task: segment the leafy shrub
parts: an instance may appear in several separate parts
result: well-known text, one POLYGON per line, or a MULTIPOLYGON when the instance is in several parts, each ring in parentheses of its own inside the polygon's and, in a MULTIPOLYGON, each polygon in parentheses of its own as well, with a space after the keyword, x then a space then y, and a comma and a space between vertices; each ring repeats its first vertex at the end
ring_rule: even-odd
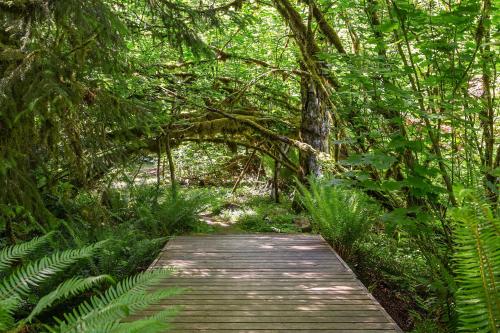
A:
POLYGON ((414 293, 417 287, 423 283, 420 279, 427 275, 425 267, 425 258, 407 242, 398 242, 383 233, 372 233, 365 237, 363 242, 359 242, 356 247, 356 251, 354 260, 356 269, 366 270, 379 275, 377 278, 382 279, 386 282, 401 290, 414 293))
POLYGON ((379 209, 376 205, 372 204, 362 192, 311 179, 309 189, 299 183, 300 200, 311 216, 313 221, 313 229, 323 235, 333 246, 340 255, 347 259, 351 254, 355 243, 362 239, 367 235, 375 219, 379 214, 379 209))
POLYGON ((454 308, 454 301, 453 297, 456 286, 450 261, 452 237, 448 232, 448 223, 444 220, 440 220, 431 212, 421 207, 411 207, 407 208, 397 208, 385 214, 382 218, 385 223, 386 233, 398 241, 397 250, 405 252, 414 263, 419 263, 418 271, 411 270, 410 265, 402 272, 404 276, 394 274, 393 279, 400 280, 402 284, 393 286, 399 288, 407 285, 411 288, 407 290, 412 293, 412 298, 418 306, 420 312, 428 319, 433 319, 442 326, 442 330, 454 330, 456 318, 454 308))
MULTIPOLYGON (((52 233, 39 238, 35 238, 28 242, 0 249, 0 276, 3 278, 0 283, 0 331, 12 330, 19 331, 28 329, 39 315, 56 304, 93 289, 105 282, 113 283, 113 279, 108 275, 85 277, 74 276, 64 281, 51 291, 37 300, 28 315, 20 319, 20 309, 25 306, 27 297, 34 297, 33 292, 35 288, 60 274, 80 260, 89 258, 102 248, 103 243, 99 243, 79 249, 60 251, 33 261, 25 260, 28 256, 50 240, 52 233), (18 261, 23 261, 22 265, 14 266, 18 261)), ((135 322, 122 322, 125 318, 164 298, 177 294, 180 289, 163 289, 155 291, 147 291, 151 286, 168 276, 169 270, 152 270, 128 278, 109 288, 105 292, 96 294, 73 309, 63 314, 64 319, 58 319, 55 324, 38 322, 37 326, 42 326, 51 332, 137 332, 140 327, 147 327, 149 332, 158 332, 167 329, 165 320, 173 314, 171 310, 164 311, 135 322)))

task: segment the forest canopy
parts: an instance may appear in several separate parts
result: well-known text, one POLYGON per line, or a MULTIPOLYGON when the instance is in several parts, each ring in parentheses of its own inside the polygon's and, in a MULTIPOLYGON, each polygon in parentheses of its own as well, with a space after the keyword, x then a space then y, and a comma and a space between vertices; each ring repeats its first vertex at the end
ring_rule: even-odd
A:
MULTIPOLYGON (((420 295, 406 302, 413 311, 410 327, 419 332, 441 331, 496 332, 499 328, 498 284, 500 275, 499 193, 500 175, 498 43, 500 20, 498 4, 489 0, 342 0, 333 2, 322 0, 236 0, 232 1, 178 0, 0 0, 0 246, 14 246, 41 239, 55 251, 84 251, 71 258, 93 258, 105 236, 140 243, 147 256, 128 263, 118 246, 108 249, 115 257, 92 262, 87 271, 74 274, 117 277, 110 269, 113 259, 124 263, 123 278, 140 271, 168 235, 191 230, 197 215, 206 208, 199 195, 190 195, 186 173, 201 186, 231 187, 233 194, 242 180, 266 177, 276 202, 281 192, 290 202, 290 210, 309 212, 314 231, 329 235, 334 248, 355 263, 364 251, 374 251, 374 235, 383 234, 388 254, 394 251, 422 261, 423 282, 406 278, 391 280, 395 288, 420 295), (341 238, 341 223, 364 213, 335 215, 331 207, 341 211, 351 196, 375 210, 377 225, 355 229, 369 238, 341 238), (133 185, 139 170, 147 158, 155 158, 157 187, 143 188, 133 185), (236 160, 237 170, 219 168, 230 156, 236 160), (128 184, 126 190, 115 185, 126 177, 128 184), (180 217, 180 207, 188 207, 180 217)), ((5 316, 19 320, 30 306, 4 297, 0 283, 0 305, 11 304, 5 316)), ((0 277, 8 279, 7 265, 25 257, 21 254, 3 259, 0 251, 0 277)), ((4 320, 0 309, 0 328, 24 327, 32 321, 4 320)), ((381 270, 379 280, 388 281, 387 275, 412 275, 403 269, 394 274, 381 270)), ((48 323, 38 318, 33 327, 48 323)), ((29 291, 21 290, 20 299, 29 291)))

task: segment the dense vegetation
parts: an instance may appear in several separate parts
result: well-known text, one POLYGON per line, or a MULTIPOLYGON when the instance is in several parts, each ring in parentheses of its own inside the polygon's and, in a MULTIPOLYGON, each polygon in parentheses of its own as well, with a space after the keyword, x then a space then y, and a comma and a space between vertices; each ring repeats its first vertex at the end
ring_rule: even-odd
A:
POLYGON ((235 225, 222 232, 319 232, 327 239, 404 329, 416 332, 498 332, 500 328, 500 210, 499 205, 500 159, 497 56, 500 19, 497 5, 489 0, 440 1, 436 0, 339 0, 206 1, 183 0, 0 0, 0 293, 0 331, 19 332, 154 332, 164 330, 170 311, 134 322, 122 320, 160 299, 182 291, 172 289, 149 294, 146 289, 169 272, 145 270, 168 238, 177 233, 222 231, 206 220, 235 225))

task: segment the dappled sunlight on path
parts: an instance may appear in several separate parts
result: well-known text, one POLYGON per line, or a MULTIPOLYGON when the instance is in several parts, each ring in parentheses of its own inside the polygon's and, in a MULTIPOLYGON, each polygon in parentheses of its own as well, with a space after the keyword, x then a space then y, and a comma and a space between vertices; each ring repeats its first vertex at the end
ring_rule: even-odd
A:
POLYGON ((186 292, 153 305, 146 313, 171 307, 180 307, 182 312, 173 320, 174 332, 182 333, 193 332, 308 332, 356 332, 391 333, 400 332, 398 327, 358 280, 352 272, 320 236, 310 235, 253 234, 231 235, 180 236, 170 241, 151 267, 172 267, 176 269, 173 276, 157 284, 155 288, 177 287, 186 288, 186 292))

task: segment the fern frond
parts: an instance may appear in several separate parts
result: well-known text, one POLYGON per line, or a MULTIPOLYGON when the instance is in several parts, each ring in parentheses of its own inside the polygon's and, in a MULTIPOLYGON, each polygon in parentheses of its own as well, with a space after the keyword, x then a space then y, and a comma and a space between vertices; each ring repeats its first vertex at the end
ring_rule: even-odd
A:
POLYGON ((13 327, 15 322, 14 315, 14 311, 19 308, 20 303, 20 299, 16 297, 11 297, 0 301, 0 331, 3 332, 8 330, 13 327))
POLYGON ((155 302, 177 294, 183 290, 176 288, 164 289, 150 292, 150 288, 169 275, 172 270, 164 269, 157 270, 147 271, 121 281, 117 285, 110 288, 103 294, 93 297, 87 302, 82 303, 79 307, 71 312, 64 315, 65 321, 60 321, 58 326, 54 332, 92 332, 99 327, 103 333, 102 323, 116 323, 120 320, 136 312, 146 308, 155 302))
POLYGON ((93 331, 103 332, 102 323, 110 323, 109 329, 115 326, 111 323, 116 323, 138 311, 146 308, 152 304, 170 296, 177 294, 180 290, 171 289, 167 289, 151 293, 143 292, 136 294, 131 293, 124 295, 124 297, 109 304, 104 304, 94 300, 89 303, 85 303, 80 306, 78 310, 69 314, 65 314, 65 323, 61 322, 58 328, 55 332, 95 332, 93 331), (85 315, 80 315, 83 311, 85 315))
POLYGON ((488 332, 495 333, 499 331, 500 323, 500 273, 500 237, 499 230, 500 222, 498 218, 494 218, 487 204, 483 203, 472 194, 468 194, 468 198, 471 202, 462 207, 452 211, 452 217, 455 222, 455 241, 456 239, 454 258, 458 289, 457 294, 457 309, 460 324, 459 331, 464 332, 488 332))
POLYGON ((356 242, 366 235, 371 225, 374 216, 377 216, 377 207, 369 202, 366 197, 362 192, 325 182, 320 182, 312 178, 309 180, 309 189, 297 181, 297 185, 302 203, 311 216, 313 230, 320 233, 333 245, 335 249, 341 256, 348 257, 350 254, 356 242))
POLYGON ((118 327, 108 332, 113 333, 151 333, 164 332, 169 329, 170 325, 166 322, 156 320, 148 319, 138 320, 133 322, 127 323, 121 323, 118 327))
POLYGON ((72 264, 81 259, 90 257, 102 244, 102 242, 81 249, 69 250, 55 253, 48 257, 44 257, 39 260, 19 268, 10 275, 4 278, 0 285, 0 300, 14 295, 25 296, 29 294, 31 287, 40 284, 52 276, 64 270, 72 264))
POLYGON ((53 231, 41 237, 36 237, 29 241, 19 244, 7 247, 0 250, 0 274, 6 270, 11 266, 13 262, 24 257, 25 257, 42 245, 47 242, 49 238, 53 235, 53 231))
POLYGON ((48 294, 41 298, 26 320, 29 322, 37 315, 49 307, 55 302, 69 297, 77 295, 105 281, 114 282, 111 276, 107 275, 98 276, 83 278, 74 277, 62 283, 54 290, 48 294))
POLYGON ((116 328, 111 331, 113 333, 152 333, 163 332, 167 330, 170 326, 169 322, 172 318, 178 311, 174 308, 166 309, 146 318, 130 322, 120 323, 116 328))
POLYGON ((86 326, 83 330, 82 329, 78 332, 87 333, 153 333, 164 332, 170 328, 169 322, 174 314, 177 313, 177 309, 170 308, 159 312, 154 315, 137 320, 126 322, 121 322, 117 320, 109 322, 104 322, 96 323, 91 327, 86 326))
POLYGON ((101 304, 96 304, 84 302, 80 305, 78 309, 73 309, 72 313, 64 313, 64 320, 57 320, 59 325, 50 331, 53 332, 62 333, 71 332, 77 333, 94 332, 103 332, 108 331, 117 326, 120 320, 130 315, 130 308, 125 304, 109 304, 105 305, 101 304), (78 311, 82 311, 82 310, 87 312, 87 316, 80 316, 78 311))

